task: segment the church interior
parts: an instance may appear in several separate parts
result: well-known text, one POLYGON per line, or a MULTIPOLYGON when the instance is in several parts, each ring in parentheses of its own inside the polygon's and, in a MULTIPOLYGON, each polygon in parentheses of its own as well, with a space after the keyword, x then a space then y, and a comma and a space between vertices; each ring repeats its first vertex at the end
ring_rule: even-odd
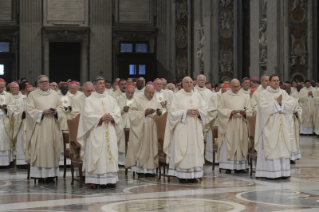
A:
MULTIPOLYGON (((167 82, 182 81, 187 75, 194 79, 203 74, 211 84, 218 84, 224 79, 260 78, 265 75, 277 74, 282 82, 303 82, 309 80, 318 82, 319 15, 318 0, 108 0, 0 0, 0 77, 8 83, 25 77, 32 84, 39 81, 38 75, 47 75, 51 83, 70 80, 82 83, 93 81, 98 76, 104 77, 105 82, 114 82, 116 78, 133 79, 144 78, 144 82, 153 81, 157 78, 165 78, 167 82)), ((300 135, 300 148, 301 158, 291 165, 291 175, 289 179, 270 179, 255 177, 256 160, 250 160, 247 172, 229 174, 219 168, 219 164, 206 161, 203 167, 203 175, 197 182, 183 183, 176 177, 168 176, 168 166, 159 167, 154 176, 142 178, 129 169, 120 164, 116 187, 96 188, 87 187, 84 182, 73 181, 70 164, 65 167, 62 162, 59 167, 59 175, 53 183, 42 183, 29 177, 28 166, 18 166, 14 161, 8 166, 0 166, 0 211, 22 211, 113 212, 183 211, 202 212, 206 211, 227 212, 282 212, 286 211, 311 212, 319 211, 319 162, 319 137, 315 133, 308 135, 300 135)), ((209 142, 215 142, 207 139, 205 145, 209 142)))

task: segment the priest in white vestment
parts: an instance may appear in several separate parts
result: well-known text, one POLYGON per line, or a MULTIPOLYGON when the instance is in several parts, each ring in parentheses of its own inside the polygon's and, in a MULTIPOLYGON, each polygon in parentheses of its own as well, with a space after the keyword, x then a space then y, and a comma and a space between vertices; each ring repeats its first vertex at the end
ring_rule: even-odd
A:
POLYGON ((247 155, 248 153, 248 131, 246 119, 246 111, 249 107, 250 100, 248 96, 240 91, 240 81, 234 78, 231 82, 231 89, 222 95, 218 104, 218 146, 218 150, 219 170, 226 170, 226 174, 230 174, 233 170, 237 173, 243 173, 248 167, 247 155))
POLYGON ((300 84, 298 84, 296 88, 296 91, 295 92, 291 92, 291 96, 295 98, 296 99, 298 99, 300 105, 300 107, 302 103, 301 103, 299 99, 300 99, 300 92, 302 88, 302 85, 300 84))
POLYGON ((106 80, 105 83, 105 90, 107 94, 112 95, 113 91, 112 87, 112 83, 111 82, 106 80))
POLYGON ((311 84, 310 80, 306 80, 305 83, 305 87, 300 90, 299 99, 302 109, 302 123, 300 127, 300 134, 311 135, 314 133, 316 112, 314 103, 313 99, 315 90, 311 85, 311 84))
POLYGON ((120 109, 115 99, 105 92, 104 77, 96 77, 93 83, 95 90, 91 95, 85 99, 80 118, 77 137, 78 141, 81 146, 81 158, 84 163, 85 169, 85 182, 89 187, 94 188, 98 186, 107 187, 115 187, 118 180, 118 158, 117 135, 121 130, 121 118, 120 109))
POLYGON ((125 95, 126 85, 127 87, 127 81, 124 79, 120 79, 118 85, 119 88, 112 93, 111 96, 116 99, 122 95, 125 95))
POLYGON ((53 178, 59 176, 59 158, 63 148, 62 133, 60 126, 60 119, 64 116, 62 112, 63 108, 61 104, 60 98, 57 93, 49 88, 49 81, 48 77, 44 75, 40 75, 37 80, 39 87, 28 96, 26 113, 27 137, 27 141, 26 162, 30 163, 30 178, 39 178, 39 182, 54 182, 53 178))
POLYGON ((291 95, 295 92, 297 91, 297 85, 298 85, 296 81, 294 81, 296 80, 292 81, 291 88, 291 95))
POLYGON ((174 95, 175 88, 175 85, 172 83, 168 83, 167 86, 167 90, 171 91, 174 95))
POLYGON ((260 93, 264 90, 266 89, 269 84, 269 75, 265 74, 261 77, 261 84, 253 94, 250 100, 250 108, 247 112, 247 115, 250 116, 255 116, 256 114, 256 109, 258 104, 259 98, 260 93))
POLYGON ((169 162, 169 170, 168 175, 178 177, 181 183, 190 182, 197 182, 197 178, 202 178, 203 174, 203 166, 205 162, 204 155, 204 137, 203 135, 205 119, 208 107, 202 98, 201 95, 193 91, 193 80, 189 77, 185 77, 183 80, 183 89, 182 89, 174 95, 169 113, 165 131, 164 144, 164 151, 167 156, 167 162, 169 162))
POLYGON ((21 165, 26 165, 24 152, 22 146, 21 133, 22 135, 22 121, 25 117, 25 113, 24 113, 26 106, 26 96, 22 94, 19 90, 19 85, 15 82, 11 82, 10 85, 11 94, 7 104, 7 111, 6 118, 4 119, 7 133, 15 148, 15 151, 16 165, 20 166, 21 165))
POLYGON ((81 113, 82 109, 82 108, 84 104, 85 99, 91 95, 94 91, 94 87, 92 82, 88 81, 83 84, 82 92, 83 91, 81 95, 78 97, 73 98, 72 107, 71 115, 71 119, 75 118, 75 117, 81 113))
MULTIPOLYGON (((63 109, 63 118, 61 121, 61 128, 63 131, 67 131, 68 129, 67 120, 70 119, 71 115, 72 107, 73 96, 69 90, 69 86, 71 87, 71 83, 70 85, 66 82, 61 82, 59 88, 58 94, 60 97, 64 111, 63 109)), ((74 84, 73 86, 75 86, 74 84)))
POLYGON ((240 92, 241 92, 249 96, 251 87, 250 88, 251 82, 251 80, 247 77, 246 77, 242 79, 241 87, 240 92))
POLYGON ((173 94, 172 95, 169 91, 163 90, 163 87, 162 80, 158 78, 156 80, 155 78, 153 85, 154 83, 155 91, 154 98, 160 103, 163 109, 163 114, 168 111, 168 110, 173 94))
POLYGON ((135 92, 134 93, 134 97, 138 96, 144 93, 145 81, 146 80, 141 79, 137 79, 135 92))
POLYGON ((6 118, 6 115, 7 105, 10 98, 11 94, 5 92, 6 88, 6 82, 1 77, 0 79, 0 166, 9 166, 10 164, 14 159, 13 143, 12 142, 6 132, 3 118, 6 118))
POLYGON ((207 112, 207 116, 205 117, 204 128, 204 139, 206 142, 205 155, 205 159, 210 162, 213 162, 213 137, 212 132, 213 120, 216 118, 217 114, 217 106, 215 100, 214 102, 213 94, 211 90, 207 89, 205 85, 206 81, 206 77, 202 74, 197 76, 197 83, 194 88, 194 92, 200 94, 200 95, 205 102, 208 108, 207 112))
POLYGON ((151 177, 155 176, 156 170, 158 166, 158 144, 156 118, 162 115, 162 107, 160 103, 154 98, 155 90, 153 85, 147 84, 144 90, 144 94, 139 96, 135 97, 132 105, 129 110, 129 114, 130 130, 128 148, 127 155, 125 161, 125 167, 130 168, 133 172, 137 172, 139 178, 147 177, 151 177))
MULTIPOLYGON (((291 129, 291 149, 292 153, 290 158, 290 162, 291 164, 295 164, 295 161, 301 159, 300 147, 300 143, 299 132, 302 114, 302 110, 300 106, 299 107, 298 99, 295 99, 296 103, 296 105, 293 111, 293 114, 290 114, 289 119, 290 117, 291 129)), ((288 95, 292 96, 291 95, 291 89, 290 85, 286 84, 288 85, 284 85, 282 89, 286 91, 288 95)), ((314 100, 315 102, 315 97, 314 100)))
POLYGON ((256 171, 256 177, 260 177, 272 179, 290 177, 290 159, 292 151, 291 146, 291 126, 290 117, 293 112, 296 105, 296 100, 292 98, 283 90, 279 88, 279 75, 274 74, 269 77, 270 85, 267 89, 261 92, 257 109, 255 136, 255 148, 258 153, 256 171))
MULTIPOLYGON (((124 130, 130 129, 130 123, 128 114, 129 110, 132 105, 134 101, 133 95, 134 96, 135 87, 132 85, 128 85, 126 88, 125 95, 118 97, 117 101, 121 111, 121 124, 124 130)), ((118 152, 119 150, 118 157, 118 164, 124 166, 125 164, 125 137, 123 133, 123 136, 119 136, 118 139, 118 152)))

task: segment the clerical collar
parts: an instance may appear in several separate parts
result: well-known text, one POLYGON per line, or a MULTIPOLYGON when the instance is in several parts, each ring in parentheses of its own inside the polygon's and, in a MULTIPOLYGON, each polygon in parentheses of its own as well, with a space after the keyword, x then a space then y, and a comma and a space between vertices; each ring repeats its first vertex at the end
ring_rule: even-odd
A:
POLYGON ((270 86, 267 86, 267 89, 269 92, 276 93, 280 91, 280 88, 275 89, 270 86))
POLYGON ((85 98, 89 97, 85 95, 84 92, 82 94, 84 98, 85 98))
POLYGON ((200 87, 197 85, 196 84, 195 88, 201 91, 205 91, 207 89, 204 85, 204 87, 200 87))
POLYGON ((229 92, 233 94, 239 94, 240 91, 239 91, 236 93, 234 93, 230 88, 229 92))
POLYGON ((47 91, 43 91, 42 89, 39 88, 41 87, 36 88, 42 93, 47 94, 50 92, 50 87, 47 91))
POLYGON ((160 91, 155 90, 155 93, 162 93, 162 90, 160 91))

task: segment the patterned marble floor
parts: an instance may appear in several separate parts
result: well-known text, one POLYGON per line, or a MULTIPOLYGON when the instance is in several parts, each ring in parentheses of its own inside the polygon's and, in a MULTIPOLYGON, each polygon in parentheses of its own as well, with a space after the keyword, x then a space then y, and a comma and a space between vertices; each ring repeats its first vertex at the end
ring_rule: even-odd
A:
POLYGON ((33 180, 26 180, 26 170, 20 169, 0 169, 0 211, 57 211, 80 212, 85 211, 104 212, 113 212, 176 211, 180 212, 223 211, 232 212, 247 211, 297 211, 306 212, 319 211, 319 139, 314 136, 301 136, 302 159, 292 166, 292 176, 290 180, 259 180, 246 174, 234 174, 228 175, 223 172, 219 174, 218 165, 213 172, 209 163, 205 165, 205 175, 200 183, 194 184, 179 184, 177 178, 171 178, 170 183, 164 177, 159 181, 155 178, 133 178, 132 173, 125 177, 124 170, 120 170, 119 176, 120 180, 117 185, 116 189, 99 189, 93 190, 85 187, 79 188, 79 184, 71 185, 70 168, 66 178, 59 177, 58 184, 34 184, 33 180))

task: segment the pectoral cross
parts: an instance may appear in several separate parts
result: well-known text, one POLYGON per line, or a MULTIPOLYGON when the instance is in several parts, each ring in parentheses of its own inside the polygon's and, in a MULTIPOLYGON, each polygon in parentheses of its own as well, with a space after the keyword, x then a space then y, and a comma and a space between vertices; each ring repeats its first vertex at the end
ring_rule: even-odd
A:
POLYGON ((64 100, 64 104, 67 104, 69 102, 66 100, 64 100))

